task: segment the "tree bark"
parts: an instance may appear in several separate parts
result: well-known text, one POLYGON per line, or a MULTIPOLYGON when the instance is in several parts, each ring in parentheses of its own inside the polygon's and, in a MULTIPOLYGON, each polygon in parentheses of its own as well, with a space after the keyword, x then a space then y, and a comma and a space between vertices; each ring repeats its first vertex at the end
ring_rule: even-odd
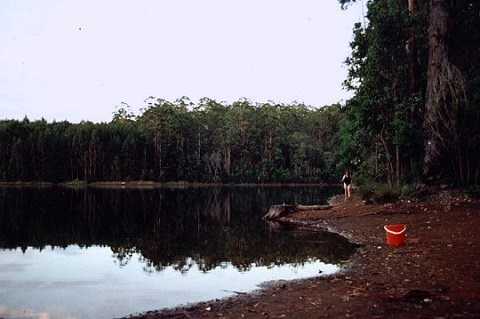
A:
POLYGON ((446 102, 442 96, 443 91, 441 77, 442 69, 442 65, 448 64, 448 48, 446 42, 448 17, 447 0, 430 0, 429 48, 429 52, 427 76, 426 101, 424 125, 425 139, 425 154, 423 166, 423 175, 426 180, 433 180, 438 178, 439 170, 439 156, 444 149, 442 139, 438 110, 441 106, 440 104, 446 102))
POLYGON ((383 125, 379 135, 380 140, 384 148, 387 164, 387 181, 389 186, 393 186, 393 172, 394 170, 390 152, 388 146, 388 145, 384 137, 384 133, 385 125, 383 125))
POLYGON ((395 147, 396 161, 396 185, 400 185, 401 173, 401 163, 400 148, 397 144, 395 147))
MULTIPOLYGON (((416 33, 416 28, 413 22, 409 29, 409 34, 407 42, 405 47, 409 63, 410 75, 410 92, 413 94, 419 92, 420 90, 419 80, 420 76, 418 62, 417 54, 416 33)), ((416 12, 416 0, 408 0, 408 9, 410 18, 413 20, 415 16, 416 12)))

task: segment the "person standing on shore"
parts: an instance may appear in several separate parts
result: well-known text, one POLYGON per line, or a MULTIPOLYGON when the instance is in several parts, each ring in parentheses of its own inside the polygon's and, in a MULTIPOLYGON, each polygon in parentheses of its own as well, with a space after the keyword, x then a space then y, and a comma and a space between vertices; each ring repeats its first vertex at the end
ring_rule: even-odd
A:
POLYGON ((350 189, 352 181, 352 178, 350 173, 345 168, 344 174, 341 180, 344 184, 344 187, 345 201, 349 199, 350 199, 350 189))

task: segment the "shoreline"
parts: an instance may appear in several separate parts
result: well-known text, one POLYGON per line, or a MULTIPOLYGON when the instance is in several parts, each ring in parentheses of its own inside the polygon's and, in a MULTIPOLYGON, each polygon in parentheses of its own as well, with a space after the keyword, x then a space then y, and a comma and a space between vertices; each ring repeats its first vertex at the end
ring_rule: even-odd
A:
POLYGON ((303 211, 284 217, 283 221, 311 229, 335 231, 359 246, 348 268, 336 274, 284 282, 280 285, 263 285, 255 292, 168 309, 154 310, 139 314, 133 314, 125 318, 335 318, 343 317, 366 318, 435 318, 478 318, 480 311, 480 236, 478 228, 480 221, 480 202, 455 191, 445 191, 424 200, 403 199, 393 204, 366 204, 355 194, 351 200, 344 202, 341 196, 335 196, 331 202, 335 205, 331 210, 315 211, 303 211), (407 238, 419 238, 418 243, 395 247, 387 246, 384 225, 399 223, 407 225, 407 238))
POLYGON ((123 181, 112 181, 90 182, 88 183, 84 181, 71 181, 67 182, 54 183, 50 182, 0 182, 0 188, 4 188, 55 187, 78 188, 98 188, 121 189, 145 189, 168 188, 180 189, 197 188, 224 187, 318 187, 322 188, 335 187, 341 187, 341 183, 210 183, 188 182, 181 181, 169 182, 137 181, 131 181, 127 182, 123 181))

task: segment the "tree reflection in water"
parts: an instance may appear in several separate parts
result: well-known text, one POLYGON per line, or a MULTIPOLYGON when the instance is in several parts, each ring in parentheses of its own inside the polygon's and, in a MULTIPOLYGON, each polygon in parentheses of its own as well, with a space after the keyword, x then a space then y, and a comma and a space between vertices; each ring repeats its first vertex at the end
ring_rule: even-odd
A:
POLYGON ((265 266, 270 267, 287 263, 300 265, 313 258, 327 263, 338 264, 350 257, 354 248, 346 239, 335 234, 299 231, 292 229, 274 231, 260 219, 272 204, 283 203, 321 204, 331 194, 331 190, 318 188, 242 187, 169 189, 161 188, 144 190, 136 189, 78 189, 56 188, 0 188, 0 248, 15 249, 19 247, 25 251, 28 247, 43 249, 47 246, 64 247, 74 244, 84 247, 95 245, 110 246, 117 263, 121 266, 127 265, 134 252, 142 256, 147 272, 160 271, 169 266, 183 273, 195 266, 204 272, 230 264, 243 272, 254 266, 265 266))

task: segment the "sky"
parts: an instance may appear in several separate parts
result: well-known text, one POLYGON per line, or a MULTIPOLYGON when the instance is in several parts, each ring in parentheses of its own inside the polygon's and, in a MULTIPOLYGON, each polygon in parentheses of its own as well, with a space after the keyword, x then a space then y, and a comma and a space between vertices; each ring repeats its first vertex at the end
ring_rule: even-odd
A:
POLYGON ((295 102, 317 107, 345 101, 353 95, 342 88, 342 82, 347 78, 347 68, 343 63, 351 52, 349 45, 353 38, 354 23, 363 21, 362 7, 358 3, 342 11, 338 0, 81 0, 0 0, 0 119, 19 119, 79 122, 84 121, 109 122, 115 109, 126 102, 137 116, 146 105, 145 99, 152 96, 170 101, 186 96, 194 103, 204 96, 227 104, 245 98, 254 103, 269 102, 289 104, 295 102))

